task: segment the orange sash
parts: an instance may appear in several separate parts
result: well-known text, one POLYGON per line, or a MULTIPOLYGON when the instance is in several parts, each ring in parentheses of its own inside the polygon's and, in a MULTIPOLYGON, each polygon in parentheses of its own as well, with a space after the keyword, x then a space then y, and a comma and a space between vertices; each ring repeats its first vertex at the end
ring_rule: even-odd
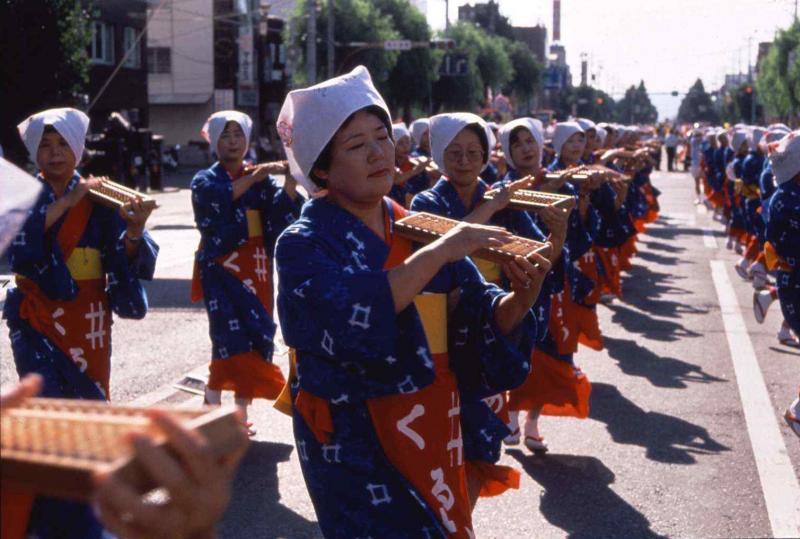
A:
MULTIPOLYGON (((81 279, 73 273, 73 278, 78 282, 78 295, 70 301, 51 300, 32 280, 18 275, 16 279, 17 286, 24 293, 20 308, 20 317, 28 322, 31 327, 54 343, 66 356, 71 358, 84 373, 98 385, 105 397, 109 399, 111 313, 105 289, 105 276, 101 274, 98 278, 81 279)), ((70 209, 57 235, 57 240, 65 263, 70 261, 86 228, 93 206, 89 199, 84 197, 80 202, 70 209)))

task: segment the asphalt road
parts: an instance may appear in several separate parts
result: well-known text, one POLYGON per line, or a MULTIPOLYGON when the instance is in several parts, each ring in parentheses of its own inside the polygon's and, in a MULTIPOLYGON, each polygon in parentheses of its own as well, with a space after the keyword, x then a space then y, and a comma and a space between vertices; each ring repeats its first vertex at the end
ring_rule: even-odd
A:
MULTIPOLYGON (((773 535, 781 520, 800 522, 800 498, 787 500, 800 474, 800 442, 782 421, 782 415, 800 385, 800 352, 777 345, 780 312, 776 303, 762 326, 751 315, 752 288, 736 276, 732 266, 738 257, 724 249, 722 229, 702 207, 695 207, 691 179, 684 173, 654 173, 654 184, 663 191, 661 218, 641 238, 634 269, 624 279, 624 300, 598 309, 607 348, 601 353, 582 348, 576 359, 593 383, 590 419, 544 418, 540 424, 552 451, 545 457, 534 457, 524 449, 506 449, 501 462, 518 467, 524 476, 519 490, 479 501, 473 516, 478 537, 761 537, 773 535), (750 397, 758 394, 758 376, 736 376, 735 370, 749 359, 763 378, 766 398, 759 409, 750 397), (773 465, 786 457, 790 463, 781 476, 773 465), (734 293, 719 297, 728 282, 734 293), (776 458, 763 447, 776 447, 776 458)), ((188 190, 182 189, 156 195, 162 207, 151 217, 151 232, 162 247, 155 281, 148 284, 151 311, 143 321, 116 320, 111 391, 116 402, 198 404, 199 398, 171 387, 190 371, 204 373, 211 353, 203 305, 188 302, 192 259, 199 236, 194 229, 188 190)), ((263 401, 251 407, 258 433, 237 475, 232 503, 220 527, 221 538, 320 537, 298 464, 289 420, 263 401)), ((7 334, 0 335, 0 378, 4 385, 16 379, 7 334)), ((276 360, 287 372, 285 349, 281 345, 276 360)), ((186 186, 185 177, 175 185, 186 186)))

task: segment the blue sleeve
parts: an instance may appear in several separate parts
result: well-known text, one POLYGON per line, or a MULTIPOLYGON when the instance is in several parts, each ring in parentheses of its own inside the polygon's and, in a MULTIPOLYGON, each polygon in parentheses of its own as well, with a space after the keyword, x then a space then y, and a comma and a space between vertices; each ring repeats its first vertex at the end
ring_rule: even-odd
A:
POLYGON ((232 181, 218 181, 209 170, 203 170, 196 175, 191 183, 192 199, 195 221, 202 237, 204 258, 209 259, 223 255, 236 249, 246 242, 248 237, 248 232, 246 216, 243 210, 233 200, 232 181))
POLYGON ((404 392, 430 384, 435 376, 425 343, 424 332, 414 306, 410 306, 396 314, 387 271, 363 268, 356 255, 351 265, 343 266, 329 256, 326 245, 319 239, 305 236, 302 229, 290 227, 277 241, 276 258, 279 286, 277 306, 281 327, 286 344, 297 350, 299 381, 304 389, 320 397, 334 402, 346 396, 348 402, 404 392))
POLYGON ((50 299, 66 301, 73 299, 77 295, 78 288, 70 273, 56 240, 56 224, 49 231, 45 231, 46 212, 49 206, 49 195, 43 191, 36 204, 29 211, 25 224, 9 247, 8 256, 12 272, 22 275, 32 280, 50 299))
POLYGON ((510 335, 502 335, 494 321, 494 313, 498 303, 507 293, 498 287, 485 281, 471 261, 466 259, 451 265, 460 293, 458 305, 450 318, 450 342, 451 364, 463 392, 482 398, 493 395, 501 391, 516 388, 524 382, 530 371, 529 359, 536 336, 536 319, 531 311, 510 335))
POLYGON ((306 200, 299 192, 294 200, 280 187, 276 183, 274 178, 270 177, 263 182, 260 196, 264 203, 262 207, 266 215, 262 222, 264 229, 264 239, 265 247, 271 256, 274 252, 276 240, 286 228, 299 218, 301 209, 306 200))
POLYGON ((447 208, 444 208, 439 199, 432 190, 427 190, 419 193, 413 197, 410 207, 410 210, 416 212, 426 212, 438 215, 448 215, 447 208))
POLYGON ((152 280, 159 248, 146 230, 143 236, 136 254, 132 259, 128 257, 125 250, 125 223, 117 213, 104 208, 103 211, 107 213, 105 221, 107 225, 104 231, 101 253, 104 272, 107 274, 107 291, 111 308, 118 316, 125 318, 140 319, 144 317, 148 309, 147 295, 139 279, 152 280))
POLYGON ((766 237, 774 247, 778 255, 785 259, 792 267, 797 268, 800 263, 800 196, 789 196, 785 190, 781 189, 770 199, 769 216, 766 227, 766 237))

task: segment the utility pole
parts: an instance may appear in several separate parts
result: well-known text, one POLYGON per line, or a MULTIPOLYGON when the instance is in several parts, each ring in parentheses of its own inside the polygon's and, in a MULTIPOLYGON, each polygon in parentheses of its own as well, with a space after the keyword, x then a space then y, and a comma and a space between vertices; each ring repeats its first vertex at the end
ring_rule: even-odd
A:
POLYGON ((751 49, 753 36, 752 35, 748 37, 748 83, 751 89, 750 98, 750 124, 755 125, 756 107, 756 95, 753 83, 753 73, 751 49))
POLYGON ((334 28, 335 23, 334 14, 334 0, 328 0, 327 5, 327 73, 328 78, 333 78, 336 73, 334 72, 335 66, 335 51, 334 28))
POLYGON ((445 35, 447 35, 449 31, 450 24, 449 17, 449 0, 445 0, 445 35))
POLYGON ((316 71, 317 73, 316 63, 316 0, 307 0, 308 19, 307 24, 306 50, 307 74, 308 84, 312 85, 316 83, 316 71))

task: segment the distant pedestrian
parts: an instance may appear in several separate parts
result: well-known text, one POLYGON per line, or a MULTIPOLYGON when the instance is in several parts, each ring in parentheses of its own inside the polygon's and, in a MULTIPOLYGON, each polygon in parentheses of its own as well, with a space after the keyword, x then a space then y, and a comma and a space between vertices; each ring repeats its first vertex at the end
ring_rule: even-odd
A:
POLYGON ((674 172, 674 165, 677 148, 680 141, 680 138, 673 129, 667 134, 664 144, 666 148, 667 158, 667 168, 668 172, 674 172))

